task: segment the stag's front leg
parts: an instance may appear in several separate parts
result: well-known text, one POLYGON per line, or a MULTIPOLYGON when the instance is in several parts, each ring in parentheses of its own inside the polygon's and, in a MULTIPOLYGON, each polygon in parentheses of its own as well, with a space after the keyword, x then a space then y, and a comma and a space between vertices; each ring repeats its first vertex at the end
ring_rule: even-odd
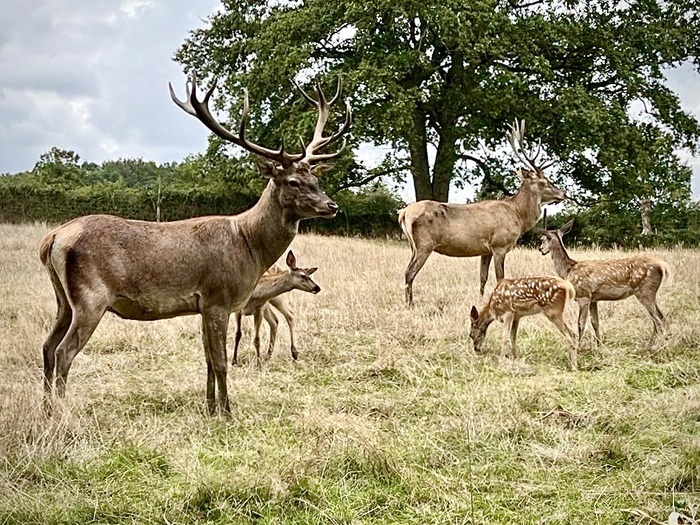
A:
POLYGON ((480 295, 483 296, 485 288, 488 278, 489 271, 492 258, 492 254, 487 254, 480 257, 481 261, 480 270, 480 295))
POLYGON ((505 262, 506 252, 497 252, 493 254, 495 271, 496 275, 497 282, 502 280, 505 276, 504 266, 505 262))
MULTIPOLYGON (((227 388, 227 372, 228 364, 226 354, 226 340, 229 318, 229 311, 223 308, 213 308, 206 311, 202 314, 204 327, 205 345, 208 344, 209 354, 218 391, 219 408, 224 415, 229 415, 231 414, 227 388)), ((207 393, 209 396, 209 383, 207 393)))
POLYGON ((238 363, 237 356, 240 343, 242 336, 242 319, 243 315, 241 311, 235 313, 236 329, 234 343, 234 347, 232 361, 232 365, 237 365, 238 363))

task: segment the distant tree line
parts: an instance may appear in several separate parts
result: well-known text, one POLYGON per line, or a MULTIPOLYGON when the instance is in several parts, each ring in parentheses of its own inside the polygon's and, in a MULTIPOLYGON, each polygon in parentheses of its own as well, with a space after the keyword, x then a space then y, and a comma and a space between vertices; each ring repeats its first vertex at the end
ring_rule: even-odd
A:
MULTIPOLYGON (((0 176, 0 221, 14 223, 33 221, 61 222, 87 214, 106 213, 134 219, 172 221, 196 216, 239 213, 254 205, 266 183, 251 163, 226 156, 223 152, 193 155, 178 163, 159 164, 139 159, 110 160, 100 164, 81 162, 78 154, 55 147, 41 156, 32 171, 0 176)), ((388 187, 376 181, 359 189, 327 181, 326 188, 343 210, 335 219, 308 221, 302 224, 303 230, 342 235, 382 236, 398 234, 397 211, 405 204, 388 187)))

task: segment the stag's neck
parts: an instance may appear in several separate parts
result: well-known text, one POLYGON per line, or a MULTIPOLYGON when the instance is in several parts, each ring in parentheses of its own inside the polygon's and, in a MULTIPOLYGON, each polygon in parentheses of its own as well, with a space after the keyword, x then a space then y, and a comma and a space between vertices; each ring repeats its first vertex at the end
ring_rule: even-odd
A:
POLYGON ((522 227, 521 231, 524 232, 529 230, 536 224, 540 217, 541 213, 541 196, 535 192, 526 184, 522 184, 516 194, 510 199, 514 206, 518 215, 521 220, 522 227))
POLYGON ((277 189, 273 181, 270 181, 255 206, 235 217, 236 223, 244 235, 252 256, 261 268, 261 272, 272 266, 290 245, 298 231, 298 218, 289 216, 277 199, 277 189))
POLYGON ((550 252, 555 270, 560 277, 566 278, 576 263, 576 261, 570 258, 560 239, 557 237, 556 241, 550 242, 550 252))
POLYGON ((289 273, 282 274, 268 277, 266 276, 259 281, 250 299, 261 302, 266 302, 278 296, 288 292, 294 289, 290 277, 289 273))

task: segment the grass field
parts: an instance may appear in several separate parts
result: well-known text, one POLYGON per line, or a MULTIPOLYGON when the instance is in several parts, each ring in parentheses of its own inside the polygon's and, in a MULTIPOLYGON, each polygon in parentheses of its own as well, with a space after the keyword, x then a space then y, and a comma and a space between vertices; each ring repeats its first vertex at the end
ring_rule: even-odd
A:
MULTIPOLYGON (((478 301, 478 259, 449 259, 434 254, 414 283, 416 307, 409 311, 403 304, 403 271, 410 254, 407 243, 301 236, 292 244, 300 266, 320 266, 314 277, 323 289, 319 296, 294 292, 289 299, 297 314, 299 363, 290 360, 286 326, 282 320, 275 356, 257 372, 247 320, 241 355, 243 365, 229 370, 232 419, 205 416, 205 366, 197 316, 150 323, 122 321, 108 314, 72 367, 66 399, 53 419, 42 416, 41 346, 56 313, 52 287, 37 257, 37 245, 47 226, 0 226, 0 524, 146 523, 561 524, 667 523, 672 511, 700 519, 700 251, 678 250, 653 252, 674 267, 673 282, 660 290, 660 305, 670 325, 665 340, 648 348, 652 325, 636 299, 601 305, 601 324, 605 341, 602 349, 590 349, 591 333, 579 357, 580 372, 568 372, 565 341, 541 315, 521 322, 518 360, 499 360, 501 325, 495 322, 488 335, 485 355, 474 355, 467 336, 469 307, 478 301)), ((518 249, 506 261, 506 275, 553 274, 550 260, 535 251, 518 249)), ((624 257, 622 252, 572 251, 577 258, 624 257)), ((575 305, 567 314, 574 327, 575 305)))

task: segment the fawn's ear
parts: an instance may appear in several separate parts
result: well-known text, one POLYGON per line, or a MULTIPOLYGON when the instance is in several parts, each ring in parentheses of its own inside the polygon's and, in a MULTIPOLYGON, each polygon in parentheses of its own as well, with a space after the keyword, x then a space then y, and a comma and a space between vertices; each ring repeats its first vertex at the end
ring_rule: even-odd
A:
POLYGON ((479 314, 477 308, 474 306, 472 306, 470 313, 470 317, 472 321, 477 321, 479 317, 479 314))
POLYGON ((318 270, 318 267, 313 267, 305 270, 305 271, 307 275, 311 275, 312 274, 318 270))
POLYGON ((562 236, 570 232, 572 228, 574 223, 574 219, 572 219, 569 221, 560 228, 560 232, 562 236))
POLYGON ((289 268, 292 269, 296 269, 296 259, 292 251, 290 250, 287 255, 286 259, 286 263, 289 268))

